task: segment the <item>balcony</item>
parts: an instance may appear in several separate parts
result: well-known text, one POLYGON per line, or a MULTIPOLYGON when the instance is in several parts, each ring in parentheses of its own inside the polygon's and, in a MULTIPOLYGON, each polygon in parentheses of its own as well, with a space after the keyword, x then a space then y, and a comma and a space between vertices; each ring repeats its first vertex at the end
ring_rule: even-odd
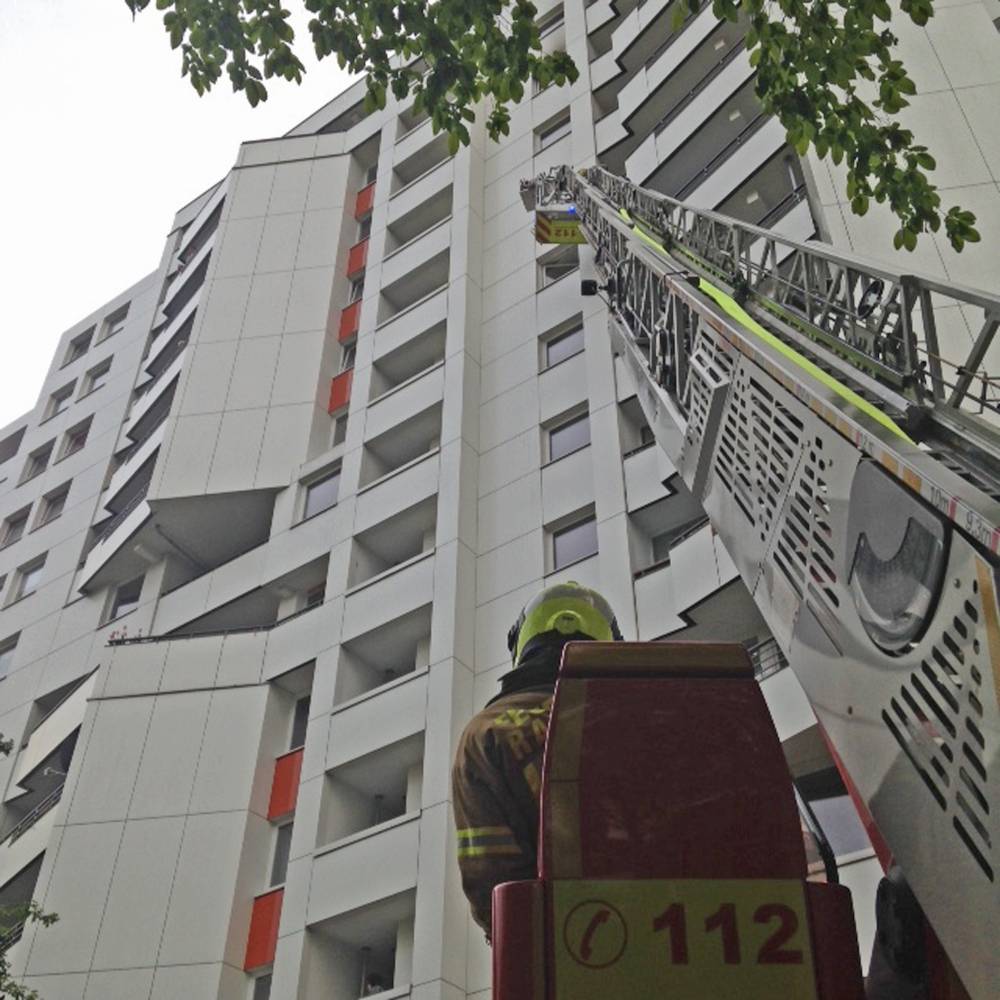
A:
POLYGON ((403 684, 410 676, 427 668, 429 661, 431 622, 431 604, 426 604, 421 607, 353 638, 340 646, 334 692, 334 709, 346 709, 352 704, 384 692, 391 686, 403 684))
POLYGON ((357 299, 342 310, 338 330, 338 342, 345 343, 355 338, 359 332, 362 300, 357 299))
POLYGON ((134 438, 137 427, 163 396, 163 390, 173 383, 175 392, 178 377, 183 367, 186 350, 182 347, 173 357, 167 367, 159 374, 143 385, 138 396, 133 403, 123 431, 126 436, 134 438))
POLYGON ((169 411, 169 407, 158 414, 159 422, 154 425, 144 440, 134 443, 126 453, 124 459, 111 477, 104 493, 106 507, 112 502, 117 508, 122 492, 130 494, 134 488, 128 485, 140 470, 151 477, 157 454, 165 434, 165 422, 169 411))
MULTIPOLYGON (((378 328, 374 351, 374 365, 381 366, 383 359, 393 351, 398 359, 404 357, 418 336, 434 327, 440 327, 442 331, 442 341, 446 327, 448 290, 446 285, 434 291, 412 307, 405 315, 384 321, 378 328)), ((442 342, 441 357, 444 358, 444 346, 442 342)))
POLYGON ((354 637, 371 631, 426 604, 428 596, 434 594, 434 555, 428 551, 355 589, 345 597, 345 602, 342 641, 346 642, 354 637))
POLYGON ((374 204, 375 182, 371 182, 359 191, 356 197, 354 214, 356 219, 361 219, 371 213, 374 204))
POLYGON ((390 197, 394 195, 450 157, 447 146, 447 138, 443 132, 432 138, 431 122, 426 121, 409 135, 399 141, 395 149, 395 165, 392 177, 390 197))
MULTIPOLYGON (((374 402, 397 389, 401 389, 410 383, 444 361, 447 328, 445 321, 441 321, 404 341, 400 346, 380 352, 374 360, 371 374, 369 402, 374 402)), ((379 340, 388 341, 387 337, 383 334, 379 340)), ((417 317, 413 317, 415 327, 417 317)))
MULTIPOLYGON (((404 243, 400 244, 384 257, 382 267, 383 299, 387 290, 386 285, 405 286, 409 284, 419 284, 429 292, 443 281, 433 283, 421 282, 420 276, 430 261, 442 259, 447 261, 451 238, 450 216, 445 216, 404 243)), ((417 301, 422 295, 413 294, 412 290, 406 297, 410 301, 417 301)))
POLYGON ((435 539, 437 506, 436 494, 362 530, 356 530, 352 544, 348 577, 348 592, 393 571, 397 567, 433 550, 435 539))
POLYGON ((656 639, 685 627, 686 622, 676 611, 674 595, 675 577, 668 562, 650 570, 634 582, 637 622, 637 637, 641 642, 656 639))
POLYGON ((426 216, 433 208, 433 200, 446 198, 448 207, 439 215, 439 219, 451 213, 451 190, 454 172, 452 159, 448 159, 435 165, 426 173, 417 178, 404 188, 399 189, 391 198, 388 208, 389 243, 386 253, 391 252, 391 248, 399 245, 418 233, 423 228, 428 228, 433 223, 429 219, 423 223, 408 223, 406 218, 410 213, 423 211, 426 216), (400 226, 409 227, 409 234, 399 231, 400 226))
POLYGON ((358 490, 358 507, 355 519, 354 531, 359 532, 396 516, 401 510, 418 502, 428 501, 436 495, 439 487, 440 467, 439 449, 435 446, 358 490))
POLYGON ((340 373, 331 380, 330 391, 328 405, 328 411, 331 415, 345 408, 349 404, 353 377, 353 368, 340 373))
MULTIPOLYGON (((79 586, 84 587, 94 587, 106 582, 109 561, 116 555, 128 539, 136 535, 151 518, 151 510, 146 500, 150 482, 146 480, 115 514, 100 524, 94 545, 88 553, 79 578, 79 586)), ((127 559, 127 567, 118 578, 127 579, 141 571, 144 564, 134 556, 127 559)))
POLYGON ((280 888, 254 898, 244 963, 244 971, 250 971, 272 964, 275 956, 284 890, 280 888))
POLYGON ((442 419, 440 400, 443 393, 443 365, 439 365, 381 398, 375 405, 379 408, 378 421, 372 424, 372 434, 367 437, 362 458, 360 488, 366 488, 436 450, 440 441, 442 419))
POLYGON ((628 454, 624 457, 623 466, 628 511, 635 511, 674 492, 673 488, 666 485, 668 480, 676 473, 675 469, 664 451, 652 443, 628 454))
POLYGON ((365 239, 351 246, 349 251, 346 270, 346 274, 348 278, 352 278, 360 274, 365 268, 367 260, 369 244, 369 239, 365 239))
POLYGON ((403 253, 396 255, 394 270, 399 276, 387 284, 387 271, 383 269, 383 282, 379 299, 378 327, 385 324, 422 304, 428 298, 446 286, 449 279, 450 255, 447 248, 450 242, 450 229, 443 225, 403 253), (439 243, 444 246, 435 256, 428 259, 422 252, 439 243))
POLYGON ((419 845, 419 822, 416 814, 371 830, 368 835, 355 837, 318 852, 314 861, 306 922, 313 924, 380 903, 416 888, 419 845))

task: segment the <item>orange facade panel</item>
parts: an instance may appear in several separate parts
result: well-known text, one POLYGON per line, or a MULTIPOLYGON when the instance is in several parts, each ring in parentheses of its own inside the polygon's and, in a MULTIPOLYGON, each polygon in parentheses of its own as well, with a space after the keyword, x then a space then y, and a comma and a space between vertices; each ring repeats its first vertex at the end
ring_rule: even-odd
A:
POLYGON ((284 889, 277 889, 254 899, 248 936, 244 968, 247 972, 270 964, 274 962, 284 889))
POLYGON ((349 252, 347 267, 347 276, 352 277, 363 271, 366 265, 369 240, 365 239, 352 246, 349 252))
POLYGON ((353 369, 348 369, 334 377, 331 382, 328 410, 331 414, 347 406, 350 397, 353 373, 353 369))
POLYGON ((341 314, 338 335, 338 340, 342 343, 351 339, 357 335, 359 329, 361 306, 361 300, 360 298, 343 309, 341 314))
POLYGON ((369 214, 372 210, 374 199, 375 183, 372 182, 358 192, 356 199, 355 212, 355 218, 360 219, 369 214))
POLYGON ((272 820, 284 816, 295 809, 302 765, 303 749, 299 748, 276 758, 268 810, 268 819, 272 820))

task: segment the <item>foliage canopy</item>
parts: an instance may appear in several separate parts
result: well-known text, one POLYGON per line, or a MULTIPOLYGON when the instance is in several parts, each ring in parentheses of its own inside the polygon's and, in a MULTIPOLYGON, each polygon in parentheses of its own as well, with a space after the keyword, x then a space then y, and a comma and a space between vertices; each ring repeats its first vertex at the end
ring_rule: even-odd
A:
MULTIPOLYGON (((790 142, 801 155, 812 146, 819 157, 847 165, 846 190, 853 212, 864 216, 872 200, 887 204, 899 223, 894 245, 914 250, 919 234, 944 228, 955 250, 980 239, 973 214, 955 205, 943 213, 939 192, 927 174, 935 169, 934 157, 897 118, 917 89, 896 53, 898 40, 890 28, 894 14, 887 0, 712 0, 716 18, 747 24, 745 43, 757 68, 756 92, 764 108, 781 120, 790 142)), ((534 3, 525 0, 298 0, 311 16, 307 26, 318 58, 334 55, 342 68, 367 75, 367 109, 384 107, 388 92, 400 99, 413 93, 417 110, 427 110, 436 131, 447 131, 452 151, 471 140, 468 127, 480 102, 487 104, 486 130, 494 140, 509 132, 509 103, 521 101, 528 80, 543 86, 576 81, 579 71, 566 52, 543 52, 534 3)), ((243 91, 252 106, 267 98, 266 79, 301 80, 305 68, 294 50, 295 38, 288 11, 279 0, 124 0, 134 15, 153 4, 160 11, 172 46, 181 50, 182 72, 201 95, 227 74, 234 90, 243 91)), ((934 15, 934 0, 901 0, 902 15, 921 27, 934 15)), ((674 30, 705 5, 704 0, 676 0, 674 30)))

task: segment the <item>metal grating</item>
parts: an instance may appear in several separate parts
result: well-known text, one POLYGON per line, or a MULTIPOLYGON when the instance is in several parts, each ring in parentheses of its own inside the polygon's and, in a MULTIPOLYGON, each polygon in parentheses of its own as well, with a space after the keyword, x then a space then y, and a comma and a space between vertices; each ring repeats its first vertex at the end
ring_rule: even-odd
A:
POLYGON ((996 879, 989 824, 990 807, 988 798, 987 745, 983 727, 982 676, 982 645, 977 635, 979 622, 978 587, 975 581, 949 626, 943 628, 927 654, 900 687, 899 693, 882 712, 882 718, 941 809, 951 813, 953 830, 989 881, 996 879))
POLYGON ((719 349, 714 340, 702 334, 698 338, 690 361, 691 377, 688 381, 687 409, 688 418, 684 441, 689 449, 700 447, 708 418, 713 391, 727 381, 733 368, 732 359, 719 349))

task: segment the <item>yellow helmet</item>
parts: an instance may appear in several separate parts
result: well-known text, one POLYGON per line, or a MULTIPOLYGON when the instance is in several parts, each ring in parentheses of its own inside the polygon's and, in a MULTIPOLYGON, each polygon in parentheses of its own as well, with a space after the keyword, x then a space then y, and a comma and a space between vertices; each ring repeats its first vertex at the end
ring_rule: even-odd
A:
POLYGON ((611 606, 602 595, 573 581, 546 587, 524 606, 517 620, 508 632, 508 648, 515 666, 519 665, 529 645, 534 639, 561 644, 573 640, 586 640, 609 641, 623 638, 611 606))

